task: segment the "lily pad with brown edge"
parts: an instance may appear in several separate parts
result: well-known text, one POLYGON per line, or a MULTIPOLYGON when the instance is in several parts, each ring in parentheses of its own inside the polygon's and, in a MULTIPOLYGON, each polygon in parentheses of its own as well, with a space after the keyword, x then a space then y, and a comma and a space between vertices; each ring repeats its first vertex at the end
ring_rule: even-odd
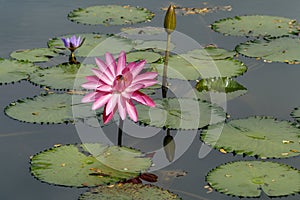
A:
POLYGON ((225 121, 226 115, 223 109, 217 106, 215 106, 207 102, 196 100, 190 99, 186 99, 166 98, 164 99, 158 99, 154 100, 156 107, 150 107, 139 104, 136 107, 138 114, 138 121, 143 124, 160 128, 179 129, 186 130, 199 129, 211 124, 225 121))
POLYGON ((50 60, 52 58, 58 55, 58 54, 53 51, 52 49, 48 48, 35 48, 33 49, 29 49, 17 50, 11 53, 10 56, 11 57, 15 59, 23 61, 36 62, 46 62, 50 60))
POLYGON ((289 166, 284 164, 271 162, 259 161, 238 161, 236 162, 228 163, 221 165, 209 172, 206 178, 207 181, 211 187, 219 192, 229 195, 243 197, 260 197, 263 192, 270 197, 277 197, 290 195, 295 194, 300 192, 300 171, 289 166))
MULTIPOLYGON (((91 33, 78 33, 77 36, 81 36, 81 38, 85 38, 85 40, 81 47, 76 50, 75 52, 75 56, 84 57, 103 57, 106 52, 110 52, 112 54, 119 54, 122 50, 126 52, 128 52, 133 49, 134 44, 132 40, 118 36, 114 35, 110 35, 91 33)), ((49 40, 48 42, 48 46, 53 49, 54 49, 59 53, 64 54, 69 56, 70 55, 70 51, 64 47, 64 43, 61 39, 62 37, 67 38, 68 38, 75 34, 67 34, 69 35, 64 35, 60 37, 56 37, 49 40)))
POLYGON ((89 191, 81 195, 79 199, 82 200, 93 200, 97 199, 106 200, 112 199, 125 200, 146 200, 144 199, 151 200, 173 200, 171 199, 177 200, 181 199, 179 196, 167 190, 163 190, 163 189, 156 186, 147 184, 148 185, 138 184, 134 184, 128 183, 126 184, 120 184, 109 186, 102 186, 95 188, 93 188, 89 191))
POLYGON ((300 49, 300 39, 298 38, 282 37, 280 38, 273 39, 257 40, 249 41, 241 44, 236 47, 236 49, 239 53, 248 57, 252 57, 262 59, 266 62, 284 62, 290 64, 299 64, 300 62, 300 57, 299 53, 300 49))
POLYGON ((93 68, 99 68, 95 65, 89 64, 90 65, 78 64, 61 64, 59 65, 46 68, 41 68, 32 73, 31 76, 30 82, 41 86, 45 86, 52 89, 61 90, 81 90, 83 89, 80 85, 87 81, 86 80, 85 77, 87 76, 94 75, 92 71, 90 70, 93 68), (76 85, 75 83, 76 80, 76 85))
POLYGON ((233 152, 236 154, 242 154, 250 156, 256 156, 260 158, 283 158, 292 157, 300 155, 300 147, 299 142, 300 132, 300 128, 287 121, 280 121, 271 117, 257 116, 255 117, 251 117, 244 119, 232 120, 227 123, 222 123, 210 126, 202 132, 201 139, 202 141, 216 149, 222 149, 226 152, 233 152))
POLYGON ((276 37, 290 35, 297 35, 299 32, 299 25, 296 20, 282 17, 275 16, 261 15, 249 15, 247 16, 236 16, 232 18, 228 18, 222 19, 213 23, 211 27, 214 31, 222 33, 225 35, 239 36, 266 37, 276 37))
POLYGON ((30 164, 31 164, 30 171, 38 179, 44 182, 51 184, 66 186, 77 187, 97 186, 102 185, 113 184, 120 181, 124 181, 135 177, 150 167, 152 161, 148 158, 144 157, 142 153, 136 150, 125 147, 109 146, 102 144, 82 144, 74 145, 70 144, 56 147, 49 149, 32 156, 30 164), (134 163, 135 171, 119 170, 111 167, 109 163, 105 163, 101 162, 101 159, 107 159, 110 157, 114 157, 115 166, 123 166, 129 163, 134 163), (98 153, 96 157, 90 154, 89 149, 84 146, 89 146, 93 151, 98 153))
POLYGON ((32 74, 38 67, 33 65, 33 63, 25 61, 19 61, 15 60, 5 59, 0 58, 0 85, 3 84, 12 83, 23 80, 29 79, 30 74, 32 74))
POLYGON ((68 19, 74 22, 91 25, 95 25, 100 24, 108 26, 111 25, 125 25, 139 23, 149 21, 154 17, 154 13, 150 12, 148 9, 140 7, 133 7, 128 5, 124 6, 116 5, 101 5, 99 6, 93 6, 85 8, 79 8, 72 11, 68 15, 68 19))

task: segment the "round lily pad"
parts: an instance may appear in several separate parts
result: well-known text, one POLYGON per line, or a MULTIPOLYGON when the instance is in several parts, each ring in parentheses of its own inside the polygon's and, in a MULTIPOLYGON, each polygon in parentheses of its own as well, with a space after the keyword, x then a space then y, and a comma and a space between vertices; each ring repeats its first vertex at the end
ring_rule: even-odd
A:
POLYGON ((49 61, 49 59, 54 57, 58 55, 52 49, 48 48, 35 48, 33 49, 16 50, 10 54, 10 57, 14 58, 18 60, 33 62, 45 62, 49 61))
MULTIPOLYGON (((237 60, 231 58, 214 60, 209 60, 201 59, 201 56, 199 54, 196 58, 195 51, 193 51, 186 54, 177 55, 169 57, 168 70, 168 78, 171 78, 187 80, 196 80, 200 78, 204 79, 218 77, 234 77, 243 74, 247 69, 245 65, 241 62, 237 60)), ((163 63, 159 64, 155 64, 157 63, 151 65, 152 68, 159 73, 162 77, 164 64, 163 63)))
POLYGON ((275 37, 294 34, 299 34, 299 30, 296 28, 300 25, 295 20, 287 18, 275 16, 259 15, 251 15, 249 16, 237 16, 233 18, 228 18, 217 21, 212 24, 211 28, 217 32, 222 33, 226 35, 241 36, 250 36, 257 37, 259 36, 266 37, 264 36, 275 37))
POLYGON ((183 99, 170 98, 166 99, 161 99, 155 100, 156 107, 152 108, 140 104, 136 106, 138 114, 138 121, 147 125, 161 128, 163 127, 171 129, 197 129, 202 128, 208 125, 224 121, 226 116, 222 108, 214 106, 206 102, 199 101, 191 99, 183 99))
POLYGON ((136 36, 143 35, 151 35, 164 34, 166 33, 164 28, 159 27, 155 27, 148 26, 144 27, 126 27, 121 29, 122 33, 122 35, 126 36, 127 35, 132 35, 136 36))
POLYGON ((159 54, 154 52, 148 51, 137 51, 135 52, 131 52, 126 55, 127 61, 128 62, 136 62, 142 60, 146 60, 146 63, 152 63, 157 61, 163 57, 159 54))
POLYGON ((284 196, 294 194, 300 192, 300 172, 290 166, 278 163, 258 161, 239 161, 237 162, 227 163, 220 166, 209 172, 206 178, 211 187, 219 192, 224 193, 228 195, 243 197, 260 197, 262 190, 267 196, 273 197, 284 196))
POLYGON ((235 51, 231 51, 211 45, 212 46, 208 46, 202 49, 198 49, 194 50, 188 52, 189 56, 189 57, 197 59, 211 60, 212 59, 217 60, 221 59, 232 58, 234 57, 236 53, 235 51))
POLYGON ((53 148, 34 155, 31 159, 31 171, 34 176, 40 180, 48 183, 58 185, 79 187, 111 184, 138 176, 140 172, 147 170, 151 164, 150 158, 141 157, 144 156, 139 151, 127 148, 128 147, 114 147, 116 146, 109 147, 102 144, 82 144, 80 145, 66 145, 53 148), (127 163, 134 163, 135 171, 121 170, 115 169, 111 167, 110 163, 104 163, 98 160, 102 159, 106 160, 110 157, 114 157, 113 161, 115 165, 120 164, 120 166, 128 166, 128 169, 132 166, 127 163), (86 150, 90 148, 99 154, 96 156, 90 155, 90 152, 86 150))
POLYGON ((299 64, 300 62, 300 57, 299 53, 300 49, 300 39, 298 38, 283 37, 279 38, 266 40, 259 40, 249 41, 245 43, 241 44, 236 47, 236 49, 239 53, 249 57, 253 57, 257 58, 264 59, 265 62, 284 62, 290 64, 299 64))
MULTIPOLYGON (((112 54, 119 54, 122 49, 126 52, 130 51, 133 47, 133 41, 119 36, 96 34, 86 33, 84 34, 75 34, 82 37, 80 38, 85 38, 85 40, 81 47, 76 50, 75 55, 75 56, 88 57, 102 57, 106 52, 110 52, 112 54)), ((70 51, 65 48, 64 45, 63 41, 61 39, 62 37, 67 38, 71 37, 73 35, 71 34, 67 35, 66 35, 59 37, 53 38, 48 41, 48 46, 51 48, 56 49, 56 51, 63 54, 70 55, 70 51)))
POLYGON ((97 68, 97 66, 95 65, 91 65, 69 64, 59 64, 61 65, 45 68, 39 69, 32 73, 30 81, 35 84, 48 87, 48 88, 60 90, 72 90, 74 89, 79 90, 83 88, 79 87, 82 83, 86 82, 85 76, 93 75, 93 74, 91 70, 93 68, 97 68), (76 81, 76 85, 74 85, 75 79, 76 81))
POLYGON ((203 130, 201 137, 203 141, 217 149, 222 149, 228 152, 233 152, 237 154, 245 154, 251 156, 257 156, 261 158, 283 158, 296 156, 300 155, 300 147, 299 143, 300 129, 289 122, 285 121, 279 121, 271 117, 250 117, 245 119, 233 120, 227 123, 209 126, 207 130, 203 130))
POLYGON ((0 85, 3 84, 16 82, 21 80, 28 79, 30 74, 38 68, 38 67, 29 62, 12 60, 4 59, 0 58, 0 85))
MULTIPOLYGON (((139 50, 145 50, 149 49, 160 52, 164 52, 166 49, 167 42, 162 40, 136 40, 135 43, 134 49, 139 50)), ((171 42, 170 46, 170 50, 174 49, 176 45, 171 42)))
POLYGON ((177 200, 181 199, 181 198, 174 194, 166 190, 164 190, 156 186, 147 184, 148 185, 138 184, 134 184, 128 183, 126 184, 120 184, 112 186, 102 186, 95 188, 91 189, 91 191, 85 193, 78 199, 83 200, 93 200, 97 199, 106 200, 116 199, 121 200, 146 200, 144 199, 151 200, 164 200, 169 199, 167 200, 177 199, 177 200))
POLYGON ((154 17, 154 14, 147 9, 146 8, 134 7, 126 5, 127 6, 113 5, 105 5, 101 6, 93 6, 85 8, 79 8, 70 12, 68 15, 68 19, 75 22, 80 23, 92 25, 102 24, 103 25, 116 25, 133 24, 142 22, 149 21, 154 17))

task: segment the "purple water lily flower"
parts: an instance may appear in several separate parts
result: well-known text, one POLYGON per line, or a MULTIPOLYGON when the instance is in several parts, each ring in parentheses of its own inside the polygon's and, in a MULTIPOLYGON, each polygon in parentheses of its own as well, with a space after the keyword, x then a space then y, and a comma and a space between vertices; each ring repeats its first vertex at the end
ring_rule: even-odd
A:
POLYGON ((82 45, 84 41, 84 39, 81 39, 80 35, 77 39, 75 35, 74 35, 70 38, 61 38, 64 43, 64 46, 70 50, 73 51, 82 45))

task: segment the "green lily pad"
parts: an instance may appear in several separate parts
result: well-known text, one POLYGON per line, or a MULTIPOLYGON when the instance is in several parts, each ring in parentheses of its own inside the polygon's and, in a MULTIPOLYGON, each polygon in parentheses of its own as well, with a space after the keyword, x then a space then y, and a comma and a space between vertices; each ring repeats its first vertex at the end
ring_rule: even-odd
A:
POLYGON ((295 34, 299 33, 298 27, 299 25, 295 20, 287 18, 274 16, 260 15, 251 15, 249 16, 238 16, 231 18, 222 19, 213 23, 211 27, 214 31, 222 33, 226 35, 241 36, 251 36, 255 37, 262 36, 276 37, 281 36, 295 34))
POLYGON ((258 197, 261 195, 262 191, 266 194, 271 197, 275 197, 289 195, 294 194, 300 192, 300 172, 290 166, 278 163, 258 161, 240 161, 224 164, 209 172, 206 178, 211 187, 219 192, 224 193, 228 195, 232 195, 242 197, 258 197))
POLYGON ((30 49, 18 50, 11 53, 10 57, 14 58, 18 60, 24 61, 35 62, 46 62, 50 60, 50 58, 52 58, 58 55, 52 49, 48 48, 33 48, 35 49, 30 49))
POLYGON ((146 51, 137 51, 135 52, 131 52, 126 55, 127 61, 128 62, 134 62, 142 60, 146 60, 147 63, 151 63, 155 62, 163 57, 159 54, 154 52, 146 51))
POLYGON ((142 155, 139 151, 127 148, 128 147, 109 147, 102 144, 80 144, 82 145, 66 145, 53 148, 37 154, 31 158, 31 171, 34 176, 40 180, 48 183, 58 185, 79 187, 111 184, 138 176, 140 172, 147 170, 151 164, 150 158, 141 157, 142 155), (114 159, 114 165, 120 164, 122 167, 128 163, 134 163, 135 171, 120 170, 112 168, 109 163, 103 163, 99 160, 103 159, 105 160, 112 156, 114 159), (86 145, 92 148, 99 154, 96 157, 91 155, 86 150, 86 145))
POLYGON ((92 190, 81 195, 79 199, 82 200, 93 200, 97 199, 106 200, 116 199, 121 200, 145 200, 143 199, 152 200, 164 200, 169 199, 167 200, 177 199, 177 200, 181 199, 181 198, 174 194, 166 190, 164 190, 156 186, 152 185, 135 184, 127 183, 128 184, 123 184, 112 186, 101 186, 96 188, 90 189, 92 190))
POLYGON ((197 59, 211 60, 212 59, 217 60, 221 59, 232 58, 234 57, 236 53, 235 51, 231 51, 221 48, 219 48, 215 46, 207 46, 206 48, 193 50, 188 52, 188 57, 194 58, 197 59))
MULTIPOLYGON (((166 49, 167 42, 162 40, 137 40, 135 41, 136 45, 135 44, 134 49, 139 50, 144 50, 151 49, 155 51, 162 52, 164 52, 166 49)), ((175 43, 174 45, 171 41, 170 47, 170 51, 171 50, 175 48, 175 43)))
POLYGON ((222 149, 228 152, 233 152, 237 154, 245 154, 251 156, 257 156, 261 158, 283 158, 296 156, 300 155, 300 147, 299 143, 300 129, 289 122, 285 121, 279 121, 271 117, 250 117, 245 119, 233 120, 227 123, 209 126, 208 129, 203 131, 201 138, 204 142, 212 146, 217 149, 222 149))
MULTIPOLYGON (((130 40, 122 37, 112 35, 108 35, 94 34, 84 33, 86 34, 75 34, 82 37, 80 38, 85 38, 85 40, 81 47, 76 50, 75 55, 75 56, 88 57, 102 57, 106 52, 110 52, 112 54, 119 54, 122 49, 126 52, 130 51, 133 47, 133 41, 130 40)), ((67 35, 66 35, 59 37, 53 38, 48 41, 48 46, 51 48, 56 49, 56 51, 63 54, 70 55, 70 51, 65 48, 63 42, 61 39, 61 37, 69 38, 73 35, 71 34, 67 35)))
POLYGON ((300 107, 296 107, 298 108, 295 108, 291 114, 292 117, 298 122, 300 122, 300 107))
POLYGON ((171 129, 197 129, 202 128, 208 125, 224 121, 226 116, 222 108, 214 106, 206 102, 199 101, 191 99, 183 99, 170 98, 166 99, 161 99, 155 100, 156 107, 152 108, 140 104, 136 106, 138 114, 138 121, 147 125, 161 128, 163 127, 171 129))
MULTIPOLYGON (((205 79, 209 78, 222 77, 234 77, 243 74, 247 69, 245 65, 241 62, 237 60, 231 58, 214 60, 209 60, 203 59, 203 55, 197 54, 195 50, 189 52, 186 54, 177 55, 169 57, 168 70, 168 78, 171 78, 187 80, 196 80, 200 78, 205 79)), ((156 63, 151 65, 152 68, 159 73, 162 77, 164 64, 163 63, 157 64, 156 63)))
POLYGON ((150 12, 148 9, 144 8, 128 6, 128 5, 124 6, 116 5, 104 5, 102 6, 93 6, 85 8, 79 8, 70 12, 68 15, 68 19, 75 22, 80 23, 92 25, 100 24, 105 25, 116 25, 133 24, 142 22, 149 21, 154 17, 154 13, 150 12))
POLYGON ((32 123, 49 124, 56 124, 72 122, 76 120, 80 120, 84 121, 86 120, 90 120, 90 118, 95 118, 96 114, 100 115, 102 113, 102 109, 97 110, 97 112, 91 111, 91 103, 89 104, 78 103, 83 96, 79 95, 61 94, 41 94, 43 95, 33 97, 33 98, 22 99, 12 103, 5 108, 5 113, 10 117, 17 120, 24 122, 32 123), (73 116, 72 110, 76 109, 76 116, 73 116), (72 104, 72 96, 74 102, 72 104))
POLYGON ((290 64, 299 64, 300 62, 300 58, 299 54, 300 48, 300 39, 298 38, 281 37, 281 38, 266 40, 259 40, 249 41, 245 43, 241 44, 236 47, 236 49, 239 53, 249 57, 253 57, 257 58, 264 59, 265 62, 284 62, 290 64))
POLYGON ((35 71, 38 67, 29 62, 12 60, 4 59, 0 58, 0 85, 3 84, 11 83, 26 79, 28 79, 30 74, 35 71))
POLYGON ((45 86, 52 89, 63 90, 74 90, 72 89, 78 90, 83 89, 79 86, 86 81, 85 77, 88 76, 93 75, 92 71, 90 70, 93 68, 97 68, 97 66, 95 65, 65 64, 59 64, 61 65, 45 68, 39 69, 33 73, 32 73, 30 81, 38 85, 45 86), (76 81, 76 85, 74 85, 75 79, 76 81))
POLYGON ((129 27, 121 28, 121 32, 122 31, 124 35, 132 35, 136 36, 143 35, 155 35, 159 34, 166 33, 164 28, 159 27, 155 27, 148 26, 144 27, 137 27, 139 28, 133 27, 129 27))

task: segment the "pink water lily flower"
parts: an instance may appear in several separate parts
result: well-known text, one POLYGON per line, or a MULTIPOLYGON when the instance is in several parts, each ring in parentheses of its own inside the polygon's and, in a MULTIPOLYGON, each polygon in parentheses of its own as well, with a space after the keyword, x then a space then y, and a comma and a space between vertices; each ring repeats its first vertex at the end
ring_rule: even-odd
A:
POLYGON ((82 45, 84 41, 84 39, 82 40, 80 36, 77 39, 75 35, 74 35, 70 38, 61 38, 63 42, 65 47, 71 50, 75 50, 76 49, 82 45))
POLYGON ((87 82, 82 85, 83 88, 95 90, 92 92, 87 94, 82 100, 83 103, 94 102, 92 106, 92 110, 96 110, 103 106, 104 106, 103 118, 104 124, 110 121, 117 109, 122 120, 126 119, 126 112, 135 123, 138 119, 137 111, 132 100, 136 101, 147 106, 153 107, 156 105, 151 98, 138 90, 154 85, 158 81, 154 79, 158 76, 156 72, 148 72, 140 74, 146 62, 143 60, 139 62, 133 62, 126 64, 126 55, 124 51, 122 51, 119 56, 117 64, 114 58, 110 53, 106 53, 105 57, 106 59, 106 64, 100 59, 96 58, 96 63, 99 69, 91 69, 95 75, 86 77, 87 82))

